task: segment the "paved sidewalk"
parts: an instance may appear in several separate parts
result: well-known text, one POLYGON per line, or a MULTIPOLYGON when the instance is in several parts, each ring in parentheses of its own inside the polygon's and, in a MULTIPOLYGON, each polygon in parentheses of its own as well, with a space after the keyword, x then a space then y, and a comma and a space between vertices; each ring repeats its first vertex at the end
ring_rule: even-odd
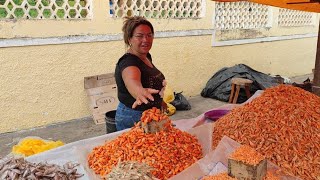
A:
MULTIPOLYGON (((96 125, 90 116, 84 118, 71 120, 63 123, 49 125, 44 127, 36 128, 14 132, 0 134, 0 158, 10 153, 12 146, 18 143, 20 139, 29 136, 37 136, 49 140, 60 140, 66 143, 69 143, 80 140, 98 136, 105 134, 106 132, 105 124, 96 125)), ((177 111, 171 118, 172 120, 187 119, 196 117, 205 112, 209 110, 214 108, 219 107, 227 103, 216 100, 209 98, 204 98, 199 95, 193 97, 187 98, 192 107, 192 109, 188 111, 177 111)), ((308 78, 313 79, 313 74, 306 74, 308 75, 293 77, 289 79, 293 82, 301 83, 308 78)))
MULTIPOLYGON (((20 139, 29 136, 36 136, 40 137, 44 139, 53 140, 60 140, 67 143, 98 136, 106 134, 105 124, 96 125, 91 117, 85 117, 85 118, 73 120, 57 124, 53 124, 48 126, 13 132, 0 134, 0 158, 10 153, 12 146, 18 143, 20 139)), ((192 109, 188 111, 177 111, 174 115, 170 117, 172 120, 185 119, 196 117, 204 112, 213 108, 218 107, 227 103, 208 98, 204 98, 200 96, 196 96, 188 99, 188 100, 192 107, 192 109)))

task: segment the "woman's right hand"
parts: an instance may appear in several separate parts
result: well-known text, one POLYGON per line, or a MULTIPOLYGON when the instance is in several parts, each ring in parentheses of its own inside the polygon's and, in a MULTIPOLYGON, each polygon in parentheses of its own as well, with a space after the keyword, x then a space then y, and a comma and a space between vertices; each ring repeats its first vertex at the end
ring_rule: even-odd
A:
POLYGON ((148 104, 149 102, 150 101, 154 101, 153 95, 151 94, 155 94, 159 93, 159 90, 154 89, 150 88, 142 88, 137 92, 136 93, 136 100, 133 104, 132 107, 133 109, 137 107, 137 106, 143 104, 141 103, 148 104))
POLYGON ((136 100, 133 104, 132 107, 133 109, 142 104, 143 103, 148 104, 150 100, 151 101, 154 101, 153 95, 151 94, 155 94, 159 93, 159 90, 154 89, 150 88, 143 88, 141 81, 141 74, 140 69, 134 66, 129 66, 123 70, 122 75, 124 82, 129 92, 136 100))

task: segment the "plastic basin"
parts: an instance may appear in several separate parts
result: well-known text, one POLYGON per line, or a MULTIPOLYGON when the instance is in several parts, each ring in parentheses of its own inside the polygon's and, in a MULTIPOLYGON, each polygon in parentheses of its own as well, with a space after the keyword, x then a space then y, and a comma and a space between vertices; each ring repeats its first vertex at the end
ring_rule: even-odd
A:
POLYGON ((226 110, 221 109, 217 110, 212 110, 205 113, 204 115, 206 119, 211 119, 209 120, 215 121, 217 120, 228 113, 230 110, 226 110))

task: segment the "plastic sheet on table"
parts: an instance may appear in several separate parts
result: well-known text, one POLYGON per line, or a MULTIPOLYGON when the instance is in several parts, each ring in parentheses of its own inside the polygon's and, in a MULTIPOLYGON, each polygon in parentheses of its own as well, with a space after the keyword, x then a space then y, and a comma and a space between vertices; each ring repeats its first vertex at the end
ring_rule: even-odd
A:
MULTIPOLYGON (((100 136, 82 140, 67 144, 51 150, 46 151, 42 153, 31 156, 29 156, 26 160, 37 163, 38 162, 45 162, 57 164, 62 165, 68 162, 77 163, 81 165, 76 169, 79 171, 76 171, 85 175, 79 180, 99 180, 102 178, 98 176, 100 175, 96 175, 93 170, 89 168, 87 159, 88 155, 95 147, 103 145, 106 141, 110 141, 116 138, 122 134, 130 130, 129 128, 125 130, 116 132, 100 136)), ((211 144, 207 142, 212 142, 212 124, 208 124, 190 129, 187 132, 195 136, 199 141, 202 147, 202 152, 205 156, 207 154, 211 151, 211 144)))
MULTIPOLYGON (((172 180, 187 179, 201 179, 206 176, 211 175, 216 175, 223 172, 227 172, 228 162, 228 158, 241 144, 237 142, 226 136, 224 136, 219 143, 215 150, 208 153, 205 157, 201 159, 191 166, 172 178, 170 179, 172 180)), ((276 171, 281 180, 300 180, 299 178, 285 175, 284 173, 278 172, 280 169, 279 167, 269 161, 267 161, 267 168, 268 170, 274 172, 274 174, 276 171)))
POLYGON ((45 162, 51 164, 55 164, 61 166, 62 166, 67 163, 70 162, 74 164, 79 164, 77 167, 76 165, 77 173, 82 174, 84 175, 78 179, 81 180, 88 180, 90 179, 87 172, 81 162, 80 156, 78 156, 76 155, 82 152, 76 147, 72 147, 70 148, 57 151, 53 151, 49 153, 43 153, 33 156, 26 158, 27 161, 35 163, 45 162))
POLYGON ((130 129, 125 130, 116 132, 104 135, 86 139, 67 144, 51 150, 46 151, 42 153, 31 156, 29 156, 26 160, 37 163, 38 162, 44 162, 53 163, 58 165, 62 165, 68 162, 77 163, 81 164, 77 168, 77 172, 85 175, 78 180, 100 180, 101 178, 92 171, 89 167, 87 161, 87 156, 92 150, 95 146, 103 145, 106 141, 110 141, 114 139, 123 133, 130 129))
POLYGON ((257 90, 254 95, 250 97, 247 101, 241 104, 226 104, 216 108, 211 109, 205 112, 197 117, 188 119, 184 119, 173 121, 177 128, 184 131, 201 125, 212 122, 212 120, 208 119, 205 117, 205 113, 207 113, 214 110, 233 110, 233 109, 244 105, 250 102, 261 95, 263 92, 263 90, 257 90))

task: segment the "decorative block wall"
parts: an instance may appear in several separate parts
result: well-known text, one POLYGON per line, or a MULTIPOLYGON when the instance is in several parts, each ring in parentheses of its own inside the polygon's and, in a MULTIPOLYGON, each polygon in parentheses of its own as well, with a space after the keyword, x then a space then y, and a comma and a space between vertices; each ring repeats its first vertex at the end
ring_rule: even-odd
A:
POLYGON ((250 29, 267 27, 270 17, 269 13, 270 9, 269 6, 254 3, 243 1, 239 2, 216 2, 215 9, 215 29, 219 30, 238 29, 250 29))
POLYGON ((88 19, 92 18, 92 0, 0 0, 0 19, 88 19))
POLYGON ((278 25, 284 27, 301 26, 305 26, 312 25, 313 23, 313 16, 315 13, 306 12, 293 10, 285 9, 279 9, 279 12, 278 25))
POLYGON ((110 0, 110 14, 115 18, 122 18, 126 16, 132 16, 136 15, 143 16, 149 18, 200 18, 202 13, 203 0, 110 0))

